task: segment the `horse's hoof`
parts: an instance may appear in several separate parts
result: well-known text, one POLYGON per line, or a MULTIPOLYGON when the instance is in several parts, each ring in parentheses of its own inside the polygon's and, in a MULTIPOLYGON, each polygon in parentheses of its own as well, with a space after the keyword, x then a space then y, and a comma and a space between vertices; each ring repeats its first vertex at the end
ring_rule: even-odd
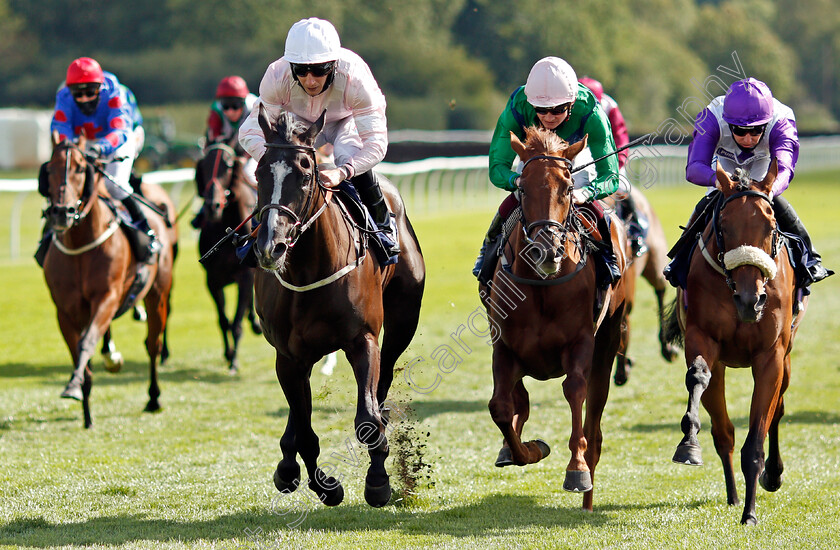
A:
POLYGON ((112 353, 106 353, 102 355, 104 368, 107 372, 114 373, 118 373, 121 369, 124 363, 124 358, 120 352, 117 351, 112 353))
POLYGON ((755 526, 758 522, 756 516, 752 514, 745 513, 742 518, 741 520, 741 524, 746 525, 755 526))
POLYGON ((627 370, 622 368, 617 368, 614 377, 614 382, 616 386, 623 386, 628 380, 627 370))
POLYGON ((228 374, 231 376, 234 376, 238 374, 239 369, 237 365, 232 365, 229 366, 228 374))
POLYGON ((541 453, 541 457, 539 460, 545 459, 550 453, 550 448, 548 444, 544 441, 540 439, 537 439, 532 442, 537 446, 541 453))
POLYGON ((300 466, 295 462, 293 467, 289 469, 293 471, 292 481, 288 481, 284 480, 280 473, 281 466, 282 462, 277 465, 273 478, 275 486, 280 493, 292 493, 297 489, 300 483, 300 466))
POLYGON ((581 471, 567 470, 563 486, 563 490, 571 492, 586 492, 592 490, 593 486, 592 483, 590 471, 581 471))
POLYGON ((703 466, 702 454, 700 446, 698 445, 687 443, 681 443, 678 447, 672 459, 676 463, 697 466, 703 466))
POLYGON ((260 324, 258 323, 252 323, 251 327, 254 334, 256 335, 260 335, 264 332, 263 331, 260 324))
POLYGON ((514 465, 514 462, 512 458, 512 453, 509 447, 505 446, 500 449, 499 453, 495 462, 495 467, 502 467, 507 466, 514 465))
POLYGON ((162 410, 162 408, 158 402, 156 401, 149 401, 144 409, 145 412, 148 412, 153 413, 158 412, 162 410))
POLYGON ((61 398, 66 398, 73 399, 79 401, 83 401, 83 393, 80 385, 74 384, 71 381, 65 388, 61 394, 61 398))
POLYGON ((775 492, 782 486, 783 482, 783 476, 781 473, 776 480, 771 480, 767 474, 766 468, 760 475, 758 480, 761 487, 765 490, 769 492, 775 492))
POLYGON ((390 485, 387 481, 385 484, 379 487, 374 487, 366 483, 365 487, 364 496, 367 503, 371 506, 377 508, 383 507, 389 502, 392 493, 390 485))
MULTIPOLYGON (((323 504, 330 507, 339 505, 343 501, 344 495, 343 487, 338 480, 331 476, 328 477, 324 476, 323 480, 323 484, 314 480, 309 480, 309 488, 316 493, 323 504)), ((315 477, 321 477, 317 475, 315 477)))
POLYGON ((673 346, 669 344, 661 349, 661 353, 664 359, 669 363, 674 361, 678 357, 679 353, 677 349, 673 346))

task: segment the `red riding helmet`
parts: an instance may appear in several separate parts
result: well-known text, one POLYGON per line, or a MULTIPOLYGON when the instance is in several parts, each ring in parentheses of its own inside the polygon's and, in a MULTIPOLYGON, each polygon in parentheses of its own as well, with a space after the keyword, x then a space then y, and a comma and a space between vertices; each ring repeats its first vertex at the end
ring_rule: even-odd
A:
POLYGON ((245 81, 241 76, 229 76, 222 79, 218 85, 216 92, 216 98, 218 99, 226 97, 235 97, 244 99, 248 96, 249 90, 245 81))
POLYGON ((86 57, 82 57, 75 60, 69 65, 65 81, 67 85, 91 83, 97 83, 101 84, 105 82, 104 74, 98 62, 92 58, 86 57))

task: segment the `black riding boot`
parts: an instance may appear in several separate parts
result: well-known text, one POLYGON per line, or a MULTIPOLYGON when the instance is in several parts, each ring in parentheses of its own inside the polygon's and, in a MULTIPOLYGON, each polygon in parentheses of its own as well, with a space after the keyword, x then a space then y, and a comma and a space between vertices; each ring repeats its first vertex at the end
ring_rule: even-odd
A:
POLYGON ((621 278, 621 274, 614 251, 610 232, 605 215, 598 219, 598 228, 603 240, 599 244, 599 253, 603 260, 603 266, 605 270, 599 280, 603 289, 605 289, 615 283, 621 278))
POLYGON ((371 214, 378 228, 393 244, 386 251, 389 257, 400 253, 399 243, 395 223, 386 203, 378 182, 373 172, 369 171, 352 177, 351 182, 357 190, 362 201, 371 214))
POLYGON ((137 261, 141 263, 153 263, 156 253, 160 248, 160 244, 154 232, 150 227, 147 218, 137 203, 133 196, 130 195, 121 200, 132 219, 135 229, 126 233, 129 239, 137 257, 137 261))
POLYGON ((39 266, 43 268, 44 263, 47 252, 52 241, 52 237, 53 233, 48 220, 47 220, 42 230, 42 236, 35 254, 34 257, 39 266))
POLYGON ((480 283, 486 285, 491 278, 494 271, 498 253, 498 242, 502 235, 503 221, 498 211, 497 211, 494 216, 481 247, 472 272, 478 279, 480 283))
POLYGON ((776 196, 773 200, 773 204, 774 214, 781 230, 788 233, 792 233, 800 237, 807 247, 810 254, 817 262, 807 267, 808 273, 812 280, 804 285, 805 286, 811 283, 818 282, 833 274, 833 271, 824 267, 821 262, 821 257, 814 248, 807 230, 793 208, 787 200, 781 196, 776 196))
POLYGON ((627 225, 627 235, 631 245, 632 251, 635 257, 639 257, 647 251, 647 247, 644 237, 644 229, 640 221, 635 201, 631 193, 627 193, 626 197, 621 200, 624 211, 622 218, 627 225))

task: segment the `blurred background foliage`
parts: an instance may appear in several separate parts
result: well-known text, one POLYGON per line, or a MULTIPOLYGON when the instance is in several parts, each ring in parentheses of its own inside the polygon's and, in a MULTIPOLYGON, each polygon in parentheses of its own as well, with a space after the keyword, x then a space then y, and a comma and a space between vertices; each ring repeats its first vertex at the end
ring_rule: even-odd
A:
POLYGON ((314 8, 306 0, 146 0, 142 2, 87 0, 0 0, 0 105, 50 108, 69 61, 83 55, 92 56, 134 90, 144 112, 157 106, 185 104, 198 114, 191 130, 198 133, 219 78, 239 73, 256 93, 265 67, 281 55, 289 25, 308 15, 327 18, 337 26, 343 45, 365 58, 386 95, 390 129, 491 129, 509 94, 525 81, 531 65, 540 58, 552 54, 567 59, 579 74, 601 79, 606 91, 618 100, 633 134, 655 131, 671 118, 690 128, 679 108, 691 118, 708 101, 700 91, 711 75, 723 76, 718 66, 734 68, 733 51, 748 75, 768 82, 777 98, 795 108, 801 132, 834 132, 840 130, 840 7, 837 0, 590 0, 586 2, 529 0, 320 0, 314 8))

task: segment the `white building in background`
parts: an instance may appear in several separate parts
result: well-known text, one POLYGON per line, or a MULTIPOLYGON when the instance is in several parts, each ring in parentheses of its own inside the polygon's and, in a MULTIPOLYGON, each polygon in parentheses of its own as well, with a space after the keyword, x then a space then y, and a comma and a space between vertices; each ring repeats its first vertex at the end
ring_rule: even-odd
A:
POLYGON ((49 159, 52 151, 52 146, 50 136, 50 125, 53 114, 51 110, 0 109, 0 169, 4 170, 26 168, 36 168, 49 159))

